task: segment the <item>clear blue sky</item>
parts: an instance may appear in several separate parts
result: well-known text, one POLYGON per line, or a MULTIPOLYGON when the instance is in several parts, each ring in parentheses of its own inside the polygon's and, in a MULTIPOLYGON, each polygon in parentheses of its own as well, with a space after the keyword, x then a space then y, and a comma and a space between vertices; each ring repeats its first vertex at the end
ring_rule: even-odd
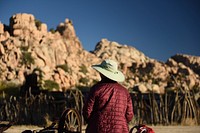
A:
POLYGON ((111 41, 115 41, 121 44, 131 45, 142 52, 147 56, 164 62, 169 58, 177 53, 187 54, 191 55, 200 56, 200 0, 0 0, 0 21, 9 26, 9 18, 16 13, 28 13, 33 14, 35 18, 47 24, 48 29, 55 28, 67 18, 72 19, 76 32, 76 33, 84 48, 88 51, 94 50, 95 46, 102 38, 106 38, 111 41))

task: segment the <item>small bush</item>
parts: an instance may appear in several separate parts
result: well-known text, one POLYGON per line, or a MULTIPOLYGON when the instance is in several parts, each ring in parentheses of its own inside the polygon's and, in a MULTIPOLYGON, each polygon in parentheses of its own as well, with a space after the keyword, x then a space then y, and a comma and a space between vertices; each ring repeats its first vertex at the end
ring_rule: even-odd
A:
POLYGON ((55 33, 56 31, 52 28, 49 30, 51 33, 55 33))
POLYGON ((59 65, 55 68, 60 68, 64 70, 66 72, 70 73, 71 71, 68 65, 66 64, 62 64, 64 65, 59 65))
POLYGON ((82 92, 88 92, 90 90, 91 86, 82 86, 79 85, 75 87, 82 92))
POLYGON ((84 78, 82 78, 78 81, 84 84, 88 84, 89 80, 90 79, 84 78))
POLYGON ((80 70, 79 71, 85 74, 88 72, 87 67, 83 64, 84 65, 80 66, 80 70))
POLYGON ((59 84, 54 81, 50 80, 45 80, 44 83, 43 87, 45 90, 49 90, 50 91, 54 89, 59 90, 59 84))
POLYGON ((0 81, 0 97, 3 97, 4 93, 6 97, 7 96, 19 96, 19 94, 20 86, 15 84, 15 83, 10 82, 6 82, 0 81))
POLYGON ((24 52, 28 51, 29 47, 27 46, 21 46, 20 49, 24 52))
POLYGON ((39 20, 35 19, 35 24, 37 28, 41 27, 42 22, 39 20))
POLYGON ((98 83, 100 81, 96 80, 93 80, 93 85, 98 83))
POLYGON ((33 58, 34 57, 32 57, 30 52, 22 52, 23 56, 22 54, 22 62, 21 63, 26 65, 30 65, 35 63, 35 62, 33 58))

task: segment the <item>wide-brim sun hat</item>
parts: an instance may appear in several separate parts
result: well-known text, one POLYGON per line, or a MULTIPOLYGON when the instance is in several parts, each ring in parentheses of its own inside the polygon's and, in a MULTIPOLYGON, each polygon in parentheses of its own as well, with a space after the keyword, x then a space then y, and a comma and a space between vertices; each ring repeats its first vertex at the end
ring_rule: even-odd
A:
POLYGON ((117 62, 116 62, 113 60, 108 59, 104 60, 101 64, 96 65, 92 65, 92 69, 93 68, 98 71, 98 72, 102 74, 108 78, 115 81, 122 82, 126 79, 125 78, 124 74, 120 71, 118 70, 118 66, 117 62))

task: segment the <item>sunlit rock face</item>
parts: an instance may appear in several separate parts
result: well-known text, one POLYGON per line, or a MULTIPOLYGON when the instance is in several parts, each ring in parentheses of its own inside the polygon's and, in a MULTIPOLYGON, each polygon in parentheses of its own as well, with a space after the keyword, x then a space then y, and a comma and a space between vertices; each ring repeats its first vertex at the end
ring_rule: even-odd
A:
POLYGON ((155 60, 148 57, 145 54, 133 47, 104 39, 100 40, 93 51, 89 52, 85 50, 76 34, 72 21, 66 18, 65 21, 59 24, 54 31, 48 31, 48 28, 46 24, 39 21, 31 14, 24 13, 20 14, 16 14, 11 17, 9 26, 0 23, 0 81, 13 82, 20 85, 24 84, 27 75, 34 73, 38 75, 37 79, 40 84, 42 84, 46 81, 52 81, 58 84, 60 88, 54 88, 51 90, 56 90, 63 91, 67 89, 78 87, 90 87, 95 83, 100 80, 100 78, 97 72, 91 68, 91 65, 101 63, 102 60, 109 58, 118 61, 119 69, 125 74, 126 80, 121 84, 131 91, 139 91, 142 93, 154 92, 163 94, 167 91, 176 91, 177 86, 188 89, 193 89, 200 88, 200 57, 196 56, 180 54, 175 55, 168 59, 166 63, 155 60))

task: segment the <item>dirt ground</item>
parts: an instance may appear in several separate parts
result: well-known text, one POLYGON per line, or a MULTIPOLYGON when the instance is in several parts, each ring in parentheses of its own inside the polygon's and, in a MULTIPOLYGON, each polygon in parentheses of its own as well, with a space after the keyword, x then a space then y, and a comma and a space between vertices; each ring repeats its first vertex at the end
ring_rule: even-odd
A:
MULTIPOLYGON (((156 133, 200 133, 200 126, 150 126, 155 132, 156 133)), ((25 130, 32 130, 30 131, 36 130, 38 131, 44 128, 41 127, 33 126, 12 126, 3 133, 20 133, 24 131, 25 130)), ((85 126, 83 126, 83 132, 81 133, 85 133, 85 126)))

